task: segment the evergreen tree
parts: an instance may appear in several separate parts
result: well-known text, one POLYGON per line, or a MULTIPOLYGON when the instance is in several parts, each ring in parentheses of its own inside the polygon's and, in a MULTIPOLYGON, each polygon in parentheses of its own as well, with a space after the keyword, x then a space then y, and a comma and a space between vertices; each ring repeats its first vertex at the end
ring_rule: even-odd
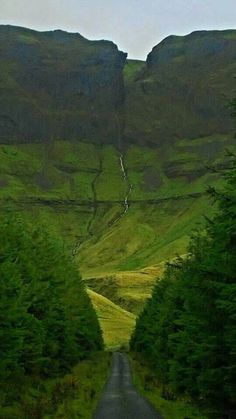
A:
POLYGON ((209 194, 218 202, 218 211, 213 220, 208 220, 205 229, 194 234, 189 245, 188 256, 184 258, 179 258, 168 266, 163 278, 158 281, 151 299, 138 319, 136 329, 131 340, 132 349, 143 354, 164 384, 177 394, 188 394, 196 402, 209 406, 214 418, 224 414, 228 415, 236 409, 236 261, 236 158, 232 156, 232 167, 226 171, 225 177, 227 181, 223 191, 217 191, 212 187, 209 194))
POLYGON ((0 388, 4 389, 6 382, 16 379, 18 375, 49 376, 61 373, 71 368, 75 363, 89 355, 90 352, 103 348, 102 336, 96 315, 73 259, 65 253, 63 246, 59 239, 51 237, 43 228, 31 225, 18 216, 10 215, 0 219, 0 291, 1 295, 0 306, 0 388))

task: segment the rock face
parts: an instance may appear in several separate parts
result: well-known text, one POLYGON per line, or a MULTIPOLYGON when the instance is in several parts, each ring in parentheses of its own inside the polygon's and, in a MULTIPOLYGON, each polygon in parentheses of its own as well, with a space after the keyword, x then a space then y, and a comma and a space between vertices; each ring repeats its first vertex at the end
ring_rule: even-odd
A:
POLYGON ((153 145, 166 143, 166 141, 174 141, 179 138, 195 138, 207 136, 217 133, 227 133, 233 128, 229 110, 227 106, 230 99, 235 93, 236 57, 236 31, 199 31, 183 37, 179 36, 170 36, 157 45, 148 56, 146 67, 137 71, 135 76, 127 81, 126 117, 126 141, 131 142, 136 142, 153 145))
POLYGON ((120 106, 123 102, 124 92, 123 85, 122 70, 126 60, 126 54, 120 52, 112 42, 104 41, 89 41, 78 34, 71 34, 58 30, 51 32, 38 32, 27 29, 9 26, 0 26, 0 138, 1 143, 48 141, 55 138, 74 140, 79 138, 84 140, 102 142, 117 142, 117 122, 120 106))
POLYGON ((205 31, 195 32, 185 37, 175 36, 168 37, 155 47, 149 55, 146 63, 132 62, 127 64, 125 53, 119 51, 111 41, 90 41, 77 34, 72 34, 58 30, 50 32, 38 32, 27 29, 9 26, 0 26, 0 143, 49 142, 54 139, 79 140, 104 144, 108 143, 121 147, 125 142, 149 146, 164 146, 175 143, 179 139, 191 139, 232 132, 233 128, 229 110, 227 106, 230 99, 235 93, 236 57, 236 31, 205 31), (123 69, 125 65, 125 69, 125 89, 123 79, 123 69))

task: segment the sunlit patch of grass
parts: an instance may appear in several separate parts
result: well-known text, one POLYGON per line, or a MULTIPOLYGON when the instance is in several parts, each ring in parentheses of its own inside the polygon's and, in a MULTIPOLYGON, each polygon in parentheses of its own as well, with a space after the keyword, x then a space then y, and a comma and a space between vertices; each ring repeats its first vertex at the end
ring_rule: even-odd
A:
POLYGON ((90 290, 89 289, 89 294, 99 319, 103 332, 104 341, 107 348, 111 349, 115 349, 119 348, 123 346, 128 346, 129 341, 131 333, 134 328, 135 324, 135 316, 131 313, 125 310, 113 303, 108 299, 90 290))
POLYGON ((107 298, 117 305, 134 314, 138 314, 143 307, 146 301, 151 295, 153 287, 157 279, 161 274, 164 268, 164 263, 157 266, 148 268, 138 271, 132 271, 116 272, 91 278, 86 278, 86 282, 90 289, 107 298))

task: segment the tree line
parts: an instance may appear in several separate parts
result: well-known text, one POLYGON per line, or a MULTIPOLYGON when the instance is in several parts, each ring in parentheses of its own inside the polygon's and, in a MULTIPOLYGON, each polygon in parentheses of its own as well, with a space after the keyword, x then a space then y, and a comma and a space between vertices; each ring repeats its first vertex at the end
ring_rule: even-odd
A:
POLYGON ((12 383, 22 383, 25 377, 38 377, 42 378, 54 377, 64 373, 79 361, 85 358, 92 352, 103 348, 102 333, 95 313, 76 265, 66 251, 60 239, 53 237, 42 227, 28 222, 21 216, 15 214, 10 211, 8 215, 1 215, 0 220, 0 352, 0 405, 4 406, 10 403, 9 399, 14 398, 12 383))
POLYGON ((172 262, 167 264, 163 277, 157 281, 151 298, 138 318, 135 330, 131 339, 131 349, 136 352, 141 353, 156 374, 163 387, 163 396, 186 396, 200 405, 208 409, 209 415, 215 418, 231 418, 236 417, 236 156, 231 156, 231 166, 224 172, 225 185, 220 191, 213 188, 209 190, 212 199, 217 202, 217 209, 215 215, 211 220, 206 217, 205 228, 199 231, 195 231, 191 237, 187 257, 178 257, 172 262))

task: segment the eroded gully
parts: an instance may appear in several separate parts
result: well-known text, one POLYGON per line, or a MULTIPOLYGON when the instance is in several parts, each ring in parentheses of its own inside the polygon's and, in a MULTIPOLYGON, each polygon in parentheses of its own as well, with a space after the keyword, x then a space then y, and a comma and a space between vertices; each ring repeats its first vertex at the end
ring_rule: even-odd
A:
MULTIPOLYGON (((91 229, 92 225, 93 222, 96 216, 97 210, 97 200, 95 184, 102 171, 102 160, 100 156, 99 161, 99 170, 92 183, 93 199, 93 207, 94 209, 93 214, 88 224, 87 230, 87 234, 86 238, 81 239, 81 238, 77 241, 72 251, 73 256, 76 256, 81 246, 84 242, 85 241, 93 236, 93 233, 91 229)), ((125 182, 126 182, 128 186, 128 190, 124 198, 123 205, 123 210, 119 216, 110 224, 110 227, 115 224, 119 222, 126 214, 128 211, 130 206, 129 202, 129 198, 133 187, 129 182, 127 172, 124 161, 124 156, 122 152, 120 152, 119 157, 119 161, 122 177, 124 181, 125 182)))

